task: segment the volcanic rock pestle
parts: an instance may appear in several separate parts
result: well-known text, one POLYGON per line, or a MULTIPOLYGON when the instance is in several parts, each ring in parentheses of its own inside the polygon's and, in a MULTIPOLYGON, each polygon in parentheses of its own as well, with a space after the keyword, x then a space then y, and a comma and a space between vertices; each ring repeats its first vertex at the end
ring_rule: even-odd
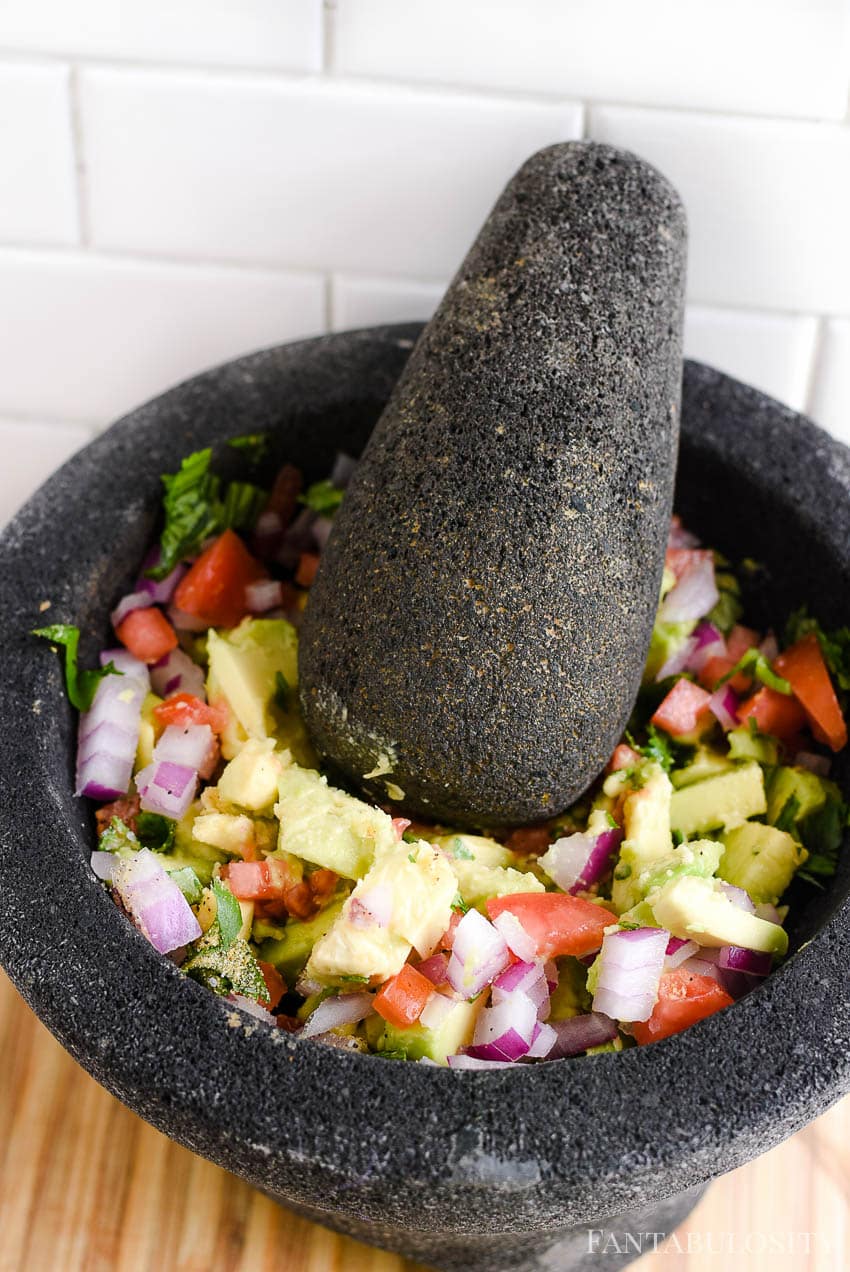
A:
POLYGON ((568 143, 542 150, 526 162, 503 193, 414 351, 366 448, 334 525, 304 616, 300 657, 300 698, 308 729, 318 752, 378 802, 394 801, 412 816, 469 826, 519 825, 553 816, 578 796, 598 774, 624 729, 638 689, 659 592, 671 505, 678 435, 686 232, 683 208, 674 190, 654 169, 630 153, 587 143, 568 143))

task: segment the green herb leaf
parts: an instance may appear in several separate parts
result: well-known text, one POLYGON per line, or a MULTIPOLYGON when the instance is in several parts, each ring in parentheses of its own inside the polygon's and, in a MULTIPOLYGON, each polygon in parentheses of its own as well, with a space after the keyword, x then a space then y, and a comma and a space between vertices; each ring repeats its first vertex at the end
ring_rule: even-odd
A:
POLYGON ((686 842, 686 838, 683 832, 674 828, 671 832, 673 844, 677 847, 686 842))
POLYGON ((626 732, 626 738, 629 745, 640 754, 646 758, 658 763, 664 771, 668 773, 675 767, 679 766, 687 755, 691 753, 692 748, 675 743, 671 737, 651 723, 647 730, 647 740, 645 744, 638 744, 630 733, 626 732))
POLYGON ((619 922, 619 926, 621 930, 632 931, 641 929, 642 924, 628 920, 622 919, 619 922))
POLYGON ((146 572, 154 579, 163 579, 183 559, 196 553, 205 539, 218 530, 221 522, 221 508, 219 502, 219 479, 209 471, 212 454, 210 447, 191 454, 184 459, 177 473, 163 475, 165 524, 160 539, 160 562, 146 572))
POLYGON ((340 982, 349 983, 363 984, 365 985, 369 983, 369 977, 364 975, 354 974, 347 974, 345 975, 341 975, 337 978, 340 982))
POLYGON ((418 856, 418 850, 415 850, 408 854, 408 861, 414 864, 417 862, 418 856))
POLYGON ((237 530, 247 530, 253 528, 268 499, 268 493, 254 484, 240 481, 233 481, 227 486, 222 506, 221 517, 221 527, 237 530))
POLYGON ((801 806, 800 801, 797 796, 792 794, 783 806, 779 814, 774 821, 774 825, 776 829, 790 833, 794 830, 796 823, 797 816, 801 806))
POLYGON ((409 844, 415 844, 419 842, 419 836, 410 830, 405 830, 402 835, 402 842, 409 844))
POLYGON ((475 860, 474 854, 464 843, 460 837, 455 837, 452 842, 451 849, 452 855, 455 859, 464 860, 475 860))
POLYGON ((164 852, 171 848, 174 842, 176 829, 176 822, 159 814, 141 811, 136 818, 136 833, 143 846, 155 851, 164 852))
POLYGON ((220 931, 222 949, 226 952, 236 940, 242 926, 242 916, 239 904, 228 887, 222 884, 220 880, 214 878, 212 886, 217 902, 217 909, 216 916, 220 931))
POLYGON ((756 648, 751 648, 746 651, 731 670, 717 682, 716 688, 720 688, 739 673, 758 680, 766 686, 777 692, 787 695, 793 693, 790 683, 773 671, 766 657, 756 648))
POLYGON ((237 436, 227 440, 226 445, 235 450, 242 452, 251 463, 258 463, 267 456, 270 446, 270 436, 267 431, 237 436))
POLYGON ((123 820, 114 815, 107 827, 101 832, 98 842, 98 850, 114 853, 125 856, 139 851, 141 844, 136 836, 123 820))
POLYGON ((168 871, 169 876, 178 886, 189 904, 194 905, 201 901, 203 890, 202 885, 194 870, 187 866, 174 871, 168 871))
POLYGON ((451 906, 452 910, 466 915, 470 907, 464 900, 460 892, 457 892, 454 897, 451 906))
POLYGON ((848 823, 848 807, 841 801, 830 797, 822 807, 804 819, 799 828, 801 838, 810 855, 805 864, 805 873, 824 878, 832 877, 836 871, 845 828, 848 823))
MULTIPOLYGON (((740 599, 740 587, 738 581, 732 573, 717 571, 715 577, 719 595, 719 599, 707 617, 724 635, 728 635, 743 614, 743 606, 740 599)), ((716 555, 715 560, 718 565, 723 563, 716 555)))
POLYGON ((78 667, 78 648, 80 636, 80 629, 73 625, 59 624, 33 630, 32 634, 65 648, 65 674, 68 697, 72 705, 81 712, 89 711, 99 682, 106 676, 111 674, 122 675, 111 662, 102 668, 81 671, 78 667))
POLYGON ((315 513, 326 516, 334 513, 342 501, 344 495, 344 491, 335 486, 326 478, 311 484, 303 494, 299 496, 299 502, 305 505, 315 513))

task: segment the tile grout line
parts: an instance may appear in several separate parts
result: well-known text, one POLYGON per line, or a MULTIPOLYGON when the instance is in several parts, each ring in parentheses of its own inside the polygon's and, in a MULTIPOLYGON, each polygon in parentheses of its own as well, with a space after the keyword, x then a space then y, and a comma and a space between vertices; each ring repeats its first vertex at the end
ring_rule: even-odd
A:
POLYGON ((79 74, 77 64, 70 64, 68 85, 75 183, 75 189, 79 242, 82 247, 89 248, 91 241, 91 232, 87 193, 87 183, 83 139, 82 117, 79 93, 79 74))
POLYGON ((813 408, 814 396, 824 351, 826 316, 822 315, 816 315, 808 366, 805 382, 803 401, 803 412, 810 417, 813 408))
POLYGON ((335 45, 336 25, 336 0, 322 0, 321 14, 322 32, 322 70, 324 79, 330 77, 334 70, 336 49, 335 45))

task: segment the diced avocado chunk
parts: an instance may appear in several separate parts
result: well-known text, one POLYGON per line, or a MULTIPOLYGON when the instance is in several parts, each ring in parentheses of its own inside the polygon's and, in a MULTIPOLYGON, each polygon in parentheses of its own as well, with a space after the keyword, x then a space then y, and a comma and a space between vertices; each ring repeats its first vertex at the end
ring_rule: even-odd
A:
POLYGON ((483 907, 488 898, 523 892, 541 892, 545 890, 543 884, 533 873, 515 868, 520 860, 516 854, 490 838, 466 834, 448 834, 434 837, 433 842, 444 850, 448 856, 458 884, 458 890, 468 906, 483 907))
POLYGON ((278 797, 278 781, 285 764, 284 759, 274 751, 274 739, 249 739, 235 757, 226 766, 218 782, 218 793, 225 802, 254 811, 270 808, 278 797))
POLYGON ((780 823, 783 829, 791 829, 793 825, 820 809, 825 803, 829 793, 840 799, 838 788, 804 768, 780 766, 772 773, 767 790, 767 820, 773 825, 780 823), (786 820, 790 822, 788 826, 781 824, 786 820))
POLYGON ((244 814, 235 814, 210 812, 200 814, 195 820, 193 831, 193 838, 201 843, 212 846, 229 855, 251 859, 254 848, 254 821, 244 814))
POLYGON ((436 1028, 428 1029, 418 1023, 404 1028, 385 1023, 379 1032, 376 1028, 370 1042, 376 1052, 402 1052, 409 1060, 430 1059, 441 1065, 447 1064, 447 1057, 456 1053, 472 1042, 477 1018, 486 1000, 486 995, 479 995, 474 1002, 462 1001, 457 1002, 436 1028))
POLYGON ((772 766, 777 764, 779 747, 777 740, 772 736, 752 731, 748 728, 740 728, 731 731, 726 735, 729 748, 729 755, 732 760, 742 760, 753 759, 763 765, 772 766))
POLYGON ((720 774, 728 772, 733 767, 729 757, 704 746, 698 746, 690 762, 685 767, 672 771, 670 777, 674 788, 679 789, 720 774))
POLYGON ((723 844, 709 840, 697 840, 682 844, 673 849, 670 855, 646 869, 639 877, 639 884, 645 896, 672 880, 687 875, 693 875, 707 879, 716 873, 724 852, 723 844))
POLYGON ((747 822, 724 834, 725 852, 718 871, 720 877, 730 883, 743 889, 757 902, 767 902, 776 905, 790 883, 796 871, 808 857, 807 851, 787 832, 757 822, 747 822))
POLYGON ((748 762, 729 771, 682 788, 673 794, 670 809, 671 829, 681 832, 686 838, 704 834, 716 828, 731 828, 754 816, 762 815, 767 808, 762 769, 756 762, 748 762))
POLYGON ((314 771, 293 765, 281 772, 278 785, 278 800, 274 811, 280 822, 279 848, 283 851, 334 871, 345 878, 360 879, 367 873, 378 851, 394 849, 399 841, 390 816, 381 810, 329 785, 326 778, 314 771))
POLYGON ((423 958, 431 953, 450 922, 457 882, 447 858, 423 840, 413 844, 398 841, 394 848, 380 852, 367 875, 358 883, 332 928, 315 946, 307 966, 307 975, 323 984, 338 984, 352 974, 376 986, 401 970, 413 947, 423 958), (383 914, 380 921, 371 917, 376 908, 383 914))
POLYGON ((138 772, 153 762, 153 750, 160 733, 161 729, 153 713, 156 707, 164 701, 154 693, 148 692, 145 697, 142 704, 139 736, 136 755, 134 772, 138 772))
POLYGON ((642 679, 644 685, 654 684, 658 673, 670 657, 679 651, 691 634, 696 624, 692 621, 673 623, 656 621, 652 634, 642 679))
POLYGON ((475 860, 478 864, 493 867, 509 867, 517 865, 517 854, 491 838, 460 832, 453 832, 430 837, 430 841, 444 850, 451 858, 459 860, 475 860))
POLYGON ((222 753, 227 760, 233 758, 248 738, 275 737, 281 745, 289 748, 296 762, 307 765, 315 764, 316 759, 297 708, 297 633, 291 624, 281 619, 247 619, 225 635, 210 630, 208 642, 208 697, 212 703, 224 698, 233 716, 222 735, 222 753))
POLYGON ((670 780, 658 764, 644 765, 646 777, 644 785, 626 796, 623 807, 625 835, 614 871, 612 890, 612 902, 618 913, 629 910, 642 899, 639 878, 644 871, 670 854, 673 848, 670 827, 670 812, 672 789, 670 780))
POLYGON ((587 1013, 591 1008, 591 998, 587 990, 587 968, 575 958, 564 957, 557 960, 558 974, 558 983, 551 995, 549 1020, 561 1020, 587 1013))
POLYGON ((306 964, 314 945, 331 928, 342 912, 343 901, 339 900, 319 911, 313 918, 306 920, 288 919, 280 939, 265 939, 260 946, 260 958, 276 967, 291 988, 306 964))
POLYGON ((683 939, 695 940, 699 945, 715 948, 730 945, 783 956, 787 951, 788 939, 784 929, 738 907, 722 890, 717 880, 687 875, 671 881, 649 897, 657 921, 673 935, 683 939))

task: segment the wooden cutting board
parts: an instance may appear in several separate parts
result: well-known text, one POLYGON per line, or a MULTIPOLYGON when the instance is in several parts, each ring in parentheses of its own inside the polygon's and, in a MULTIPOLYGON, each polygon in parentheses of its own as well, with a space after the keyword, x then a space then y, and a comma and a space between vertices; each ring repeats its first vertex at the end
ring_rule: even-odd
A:
MULTIPOLYGON (((0 1272, 416 1272, 416 1265, 342 1237, 290 1214, 224 1171, 196 1157, 138 1119, 77 1066, 39 1022, 0 973, 0 1272)), ((846 1100, 784 1145, 714 1184, 683 1230, 640 1262, 641 1272, 839 1272, 850 1265, 848 1202, 850 1195, 850 1100, 846 1100)))

